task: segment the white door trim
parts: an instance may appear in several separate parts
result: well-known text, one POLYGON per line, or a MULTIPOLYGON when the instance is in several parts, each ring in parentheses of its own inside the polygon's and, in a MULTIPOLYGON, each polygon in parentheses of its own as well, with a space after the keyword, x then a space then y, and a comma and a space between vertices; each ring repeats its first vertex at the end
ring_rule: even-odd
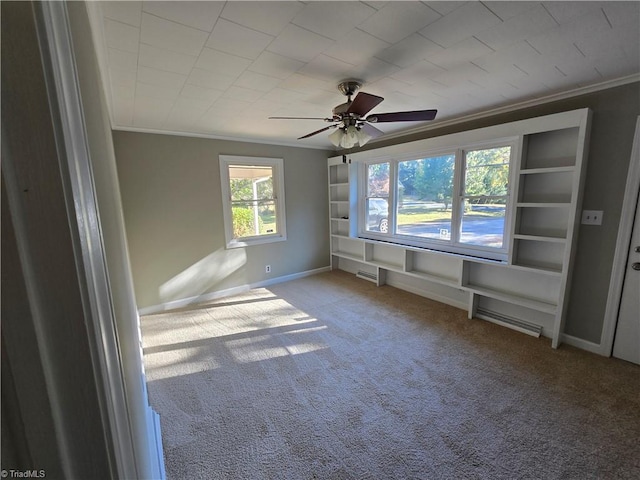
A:
POLYGON ((625 272, 627 259, 632 232, 634 215, 636 210, 640 185, 640 115, 637 120, 633 144, 629 166, 620 221, 611 277, 600 344, 600 355, 611 356, 612 352, 625 272))
POLYGON ((85 296, 83 300, 89 332, 94 335, 92 355, 96 377, 98 381, 99 401, 108 444, 112 449, 110 456, 115 463, 113 474, 120 478, 142 478, 147 476, 144 468, 147 463, 139 452, 132 434, 130 413, 112 305, 111 291, 108 279, 103 239, 95 195, 94 182, 72 42, 65 2, 42 2, 39 7, 42 18, 41 32, 43 36, 40 41, 43 49, 47 48, 51 61, 50 78, 46 79, 49 92, 49 102, 57 106, 60 121, 55 133, 67 183, 65 194, 69 218, 77 221, 79 243, 73 246, 77 264, 86 283, 85 296))

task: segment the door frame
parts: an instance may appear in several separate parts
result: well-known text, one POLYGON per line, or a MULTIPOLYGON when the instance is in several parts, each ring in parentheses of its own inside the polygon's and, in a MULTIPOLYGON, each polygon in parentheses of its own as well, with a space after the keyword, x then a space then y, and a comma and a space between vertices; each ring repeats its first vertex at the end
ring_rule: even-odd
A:
POLYGON ((640 182, 640 116, 638 116, 636 126, 628 172, 620 220, 614 258, 600 344, 600 354, 611 357, 612 353, 621 298, 635 215, 639 200, 640 182))
MULTIPOLYGON (((42 2, 34 6, 38 22, 38 31, 46 74, 48 99, 56 115, 57 125, 54 134, 60 149, 60 166, 65 179, 65 198, 70 222, 77 224, 78 241, 74 248, 77 265, 83 274, 87 325, 94 338, 92 355, 95 360, 94 369, 97 380, 99 405, 110 451, 114 478, 144 478, 165 479, 159 420, 148 403, 141 347, 136 347, 136 355, 127 354, 120 339, 109 276, 106 254, 84 113, 69 16, 66 2, 42 2)), ((130 321, 135 322, 138 316, 136 311, 130 321)), ((134 294, 131 288, 131 302, 135 304, 134 294)))

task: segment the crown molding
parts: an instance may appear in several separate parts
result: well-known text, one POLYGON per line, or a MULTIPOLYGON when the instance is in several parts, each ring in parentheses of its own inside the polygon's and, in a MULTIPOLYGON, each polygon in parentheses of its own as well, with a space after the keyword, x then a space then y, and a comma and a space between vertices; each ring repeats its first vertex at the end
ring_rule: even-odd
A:
POLYGON ((640 82, 640 73, 636 73, 631 75, 569 90, 527 100, 466 115, 456 117, 422 126, 396 132, 385 135, 369 142, 368 145, 425 132, 432 130, 502 114, 508 113, 528 108, 571 98, 636 82, 640 82))
POLYGON ((335 151, 330 148, 319 146, 309 145, 303 146, 289 142, 285 142, 267 139, 245 138, 201 133, 197 133, 149 128, 135 127, 117 125, 113 125, 111 130, 154 134, 201 138, 229 141, 245 143, 251 143, 269 145, 307 149, 313 149, 329 151, 335 151))

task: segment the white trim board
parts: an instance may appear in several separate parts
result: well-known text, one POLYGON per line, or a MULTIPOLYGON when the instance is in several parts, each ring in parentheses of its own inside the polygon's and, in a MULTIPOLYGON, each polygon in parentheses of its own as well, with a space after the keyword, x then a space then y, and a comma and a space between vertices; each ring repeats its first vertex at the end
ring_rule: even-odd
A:
POLYGON ((640 188, 640 115, 637 120, 631 155, 628 171, 615 251, 604 319, 600 342, 599 354, 611 357, 612 353, 623 285, 626 268, 626 263, 631 239, 638 192, 640 188))
MULTIPOLYGON (((101 229, 83 107, 67 7, 64 2, 42 2, 38 8, 43 24, 38 30, 42 49, 48 48, 52 71, 46 80, 50 103, 58 102, 59 128, 55 131, 56 141, 60 146, 61 171, 70 188, 65 194, 70 222, 77 222, 78 238, 73 244, 77 264, 86 284, 82 299, 86 310, 87 334, 95 337, 89 345, 95 376, 99 407, 107 436, 106 441, 113 459, 114 475, 121 477, 133 476, 147 477, 152 467, 143 445, 148 439, 141 436, 131 412, 146 400, 127 390, 126 377, 119 348, 105 255, 105 248, 101 229)), ((67 442, 62 441, 57 445, 69 469, 71 461, 67 442)), ((51 411, 56 423, 64 424, 63 412, 56 401, 51 411)), ((129 360, 141 366, 141 360, 129 360)))
POLYGON ((265 287, 276 284, 294 280, 330 271, 330 266, 319 268, 277 277, 248 284, 240 285, 235 287, 177 300, 161 304, 146 307, 139 309, 139 316, 162 313, 220 299, 226 297, 243 293, 252 289, 265 287))
POLYGON ((186 132, 148 128, 112 125, 112 130, 154 134, 201 138, 236 142, 247 143, 253 143, 267 145, 271 145, 304 149, 309 149, 322 150, 331 152, 335 151, 330 148, 320 146, 296 144, 292 142, 282 142, 274 140, 264 139, 235 137, 211 134, 186 132))
POLYGON ((596 354, 602 355, 601 350, 601 345, 592 342, 576 337, 566 334, 561 334, 561 343, 575 347, 596 354))

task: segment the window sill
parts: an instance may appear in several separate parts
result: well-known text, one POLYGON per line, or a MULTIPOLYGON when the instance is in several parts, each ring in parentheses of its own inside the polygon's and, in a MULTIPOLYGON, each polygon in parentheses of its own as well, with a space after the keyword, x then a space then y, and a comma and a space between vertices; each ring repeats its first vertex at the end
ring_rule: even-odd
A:
POLYGON ((225 245, 227 249, 242 248, 258 245, 279 242, 286 241, 287 239, 286 235, 276 235, 278 236, 258 237, 249 238, 233 240, 225 245))
POLYGON ((508 253, 503 251, 497 252, 488 252, 484 250, 473 251, 471 248, 466 251, 456 251, 456 246, 449 249, 444 246, 442 248, 432 245, 420 245, 408 243, 404 243, 388 239, 382 239, 365 236, 361 234, 356 237, 368 243, 388 245, 409 250, 433 253, 450 256, 458 258, 471 260, 477 262, 484 262, 494 264, 499 264, 508 265, 508 253))

